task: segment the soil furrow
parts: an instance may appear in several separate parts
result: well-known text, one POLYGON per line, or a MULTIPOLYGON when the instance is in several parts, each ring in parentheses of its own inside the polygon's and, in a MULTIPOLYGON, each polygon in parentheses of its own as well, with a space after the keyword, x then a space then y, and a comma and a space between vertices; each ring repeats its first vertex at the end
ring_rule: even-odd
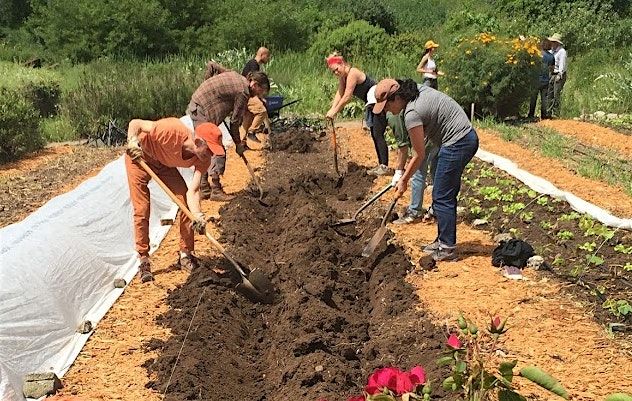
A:
MULTIPOLYGON (((259 267, 269 274, 279 291, 278 302, 269 306, 252 304, 230 289, 230 274, 203 268, 192 273, 186 283, 171 293, 167 301, 171 309, 158 320, 174 335, 166 342, 150 341, 146 347, 160 350, 160 357, 145 364, 154 380, 147 385, 163 393, 201 290, 204 294, 166 398, 170 400, 199 399, 228 400, 240 399, 269 400, 339 398, 359 392, 369 372, 378 367, 393 364, 407 369, 417 364, 433 366, 445 337, 416 306, 417 300, 412 287, 404 281, 410 264, 402 249, 384 242, 372 258, 359 257, 362 248, 377 226, 377 219, 371 218, 356 226, 334 229, 328 224, 343 216, 338 207, 349 213, 364 197, 371 184, 363 169, 351 164, 342 185, 337 189, 337 179, 331 175, 331 159, 327 144, 315 142, 312 146, 294 146, 294 152, 282 151, 271 152, 263 175, 269 191, 265 199, 269 207, 260 204, 248 194, 243 194, 222 209, 221 241, 250 267, 259 267)), ((308 131, 295 130, 291 133, 296 143, 302 142, 308 131)), ((207 260, 205 264, 217 266, 218 260, 207 260)))

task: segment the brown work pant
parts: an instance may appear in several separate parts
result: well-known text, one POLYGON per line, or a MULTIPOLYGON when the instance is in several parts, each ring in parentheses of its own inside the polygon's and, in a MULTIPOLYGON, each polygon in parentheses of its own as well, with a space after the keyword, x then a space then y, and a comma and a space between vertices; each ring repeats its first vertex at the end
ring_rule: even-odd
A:
POLYGON ((263 123, 269 128, 269 120, 266 107, 261 98, 254 96, 249 98, 247 109, 244 115, 242 126, 242 136, 251 131, 257 131, 263 123))
MULTIPOLYGON (((133 211, 136 250, 141 257, 148 256, 149 248, 150 193, 148 186, 150 175, 126 154, 125 162, 133 211)), ((145 154, 144 158, 148 165, 175 195, 181 201, 186 204, 186 193, 188 189, 184 180, 176 168, 168 167, 152 159, 145 154)), ((194 248, 194 233, 191 225, 191 221, 185 213, 180 212, 180 250, 186 252, 192 252, 194 248)))

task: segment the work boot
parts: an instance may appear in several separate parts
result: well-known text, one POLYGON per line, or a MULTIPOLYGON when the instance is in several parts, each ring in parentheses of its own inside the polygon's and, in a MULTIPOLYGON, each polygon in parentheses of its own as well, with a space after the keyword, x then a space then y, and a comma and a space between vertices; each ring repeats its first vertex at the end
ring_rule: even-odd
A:
POLYGON ((183 254, 181 253, 179 257, 178 261, 176 265, 179 269, 182 269, 187 271, 190 272, 194 269, 197 269, 199 265, 199 261, 198 258, 191 254, 183 254))
POLYGON ((219 188, 221 189, 213 189, 210 194, 209 199, 209 200, 216 201, 229 201, 233 199, 235 197, 232 195, 226 194, 223 190, 223 189, 219 188))
POLYGON ((391 174, 391 171, 388 166, 384 165, 378 165, 378 166, 374 168, 367 171, 368 176, 369 175, 376 176, 380 176, 389 175, 390 172, 391 174))
POLYGON ((141 263, 139 267, 139 273, 138 273, 141 283, 145 283, 154 280, 154 276, 151 272, 150 261, 141 262, 141 263))
POLYGON ((457 258, 456 249, 454 248, 445 248, 441 246, 439 246, 439 248, 432 253, 432 257, 435 261, 439 262, 440 261, 456 261, 458 257, 457 258))
POLYGON ((261 143, 261 141, 259 140, 254 132, 248 132, 247 137, 247 139, 253 142, 257 143, 261 143))
POLYGON ((201 180, 200 187, 200 193, 201 199, 209 199, 209 197, 211 193, 211 188, 208 179, 209 176, 208 173, 204 173, 201 180))
POLYGON ((409 224, 416 222, 421 221, 421 217, 419 214, 412 212, 411 211, 407 209, 405 213, 398 219, 393 222, 393 223, 398 225, 409 224))
POLYGON ((431 254, 438 250, 440 248, 440 244, 438 240, 436 240, 431 243, 425 246, 422 250, 424 253, 428 253, 431 254))

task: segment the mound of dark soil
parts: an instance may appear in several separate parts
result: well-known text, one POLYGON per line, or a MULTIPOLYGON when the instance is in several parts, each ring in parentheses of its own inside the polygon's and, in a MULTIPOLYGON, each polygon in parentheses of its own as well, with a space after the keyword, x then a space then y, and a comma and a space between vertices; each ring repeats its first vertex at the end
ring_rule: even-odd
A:
POLYGON ((277 303, 270 305, 254 305, 226 286, 228 274, 214 274, 209 267, 227 266, 223 261, 207 260, 204 267, 192 273, 187 283, 173 292, 168 299, 171 310, 161 317, 161 323, 172 330, 173 336, 168 342, 158 344, 161 356, 147 364, 148 371, 157 372, 158 380, 147 385, 163 393, 198 301, 199 306, 167 393, 167 400, 203 399, 222 400, 294 400, 339 399, 360 392, 369 373, 378 367, 393 364, 407 369, 419 363, 428 367, 432 378, 437 379, 434 361, 439 355, 444 336, 416 307, 417 298, 404 279, 410 264, 402 250, 384 241, 372 258, 361 258, 362 247, 378 226, 378 219, 372 218, 342 232, 330 227, 330 223, 349 213, 359 205, 371 183, 362 169, 351 165, 342 186, 337 188, 338 179, 322 174, 322 164, 329 162, 329 153, 325 151, 295 155, 279 152, 270 154, 265 175, 268 187, 267 208, 245 193, 222 209, 221 240, 228 249, 252 268, 260 268, 269 275, 278 291, 277 303))
POLYGON ((299 128, 293 127, 283 132, 270 134, 271 147, 273 151, 284 151, 290 153, 306 153, 311 151, 315 140, 314 134, 312 130, 307 128, 299 128))

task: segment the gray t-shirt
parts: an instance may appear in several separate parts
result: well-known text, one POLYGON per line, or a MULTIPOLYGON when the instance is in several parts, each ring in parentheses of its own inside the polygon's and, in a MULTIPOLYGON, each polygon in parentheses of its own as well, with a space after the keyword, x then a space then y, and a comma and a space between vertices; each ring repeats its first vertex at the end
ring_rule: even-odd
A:
POLYGON ((411 129, 422 125, 426 137, 438 146, 448 146, 452 145, 469 133, 472 128, 472 126, 465 113, 458 103, 446 94, 429 87, 424 86, 420 88, 418 98, 412 102, 408 103, 405 110, 405 121, 406 129, 410 132, 411 129))

